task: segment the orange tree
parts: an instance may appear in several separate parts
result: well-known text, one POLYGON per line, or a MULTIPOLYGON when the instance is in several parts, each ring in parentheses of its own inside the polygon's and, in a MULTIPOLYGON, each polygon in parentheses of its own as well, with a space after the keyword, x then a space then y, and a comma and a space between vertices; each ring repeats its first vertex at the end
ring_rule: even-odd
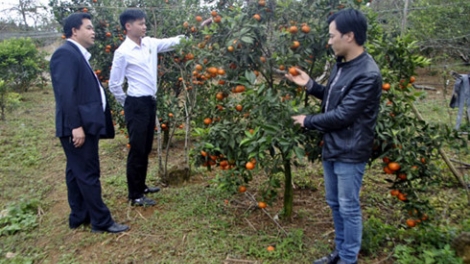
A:
MULTIPOLYGON (((319 75, 326 60, 326 25, 324 21, 329 13, 335 11, 329 2, 319 2, 313 6, 305 2, 283 2, 276 5, 263 0, 238 7, 235 2, 219 4, 214 12, 214 23, 208 28, 202 30, 205 38, 195 40, 197 45, 187 46, 196 57, 194 64, 186 64, 186 75, 182 78, 190 81, 193 87, 198 87, 199 97, 196 124, 205 128, 196 129, 202 138, 196 152, 198 162, 208 167, 218 166, 223 170, 222 185, 233 189, 253 179, 252 169, 262 169, 269 177, 263 188, 263 200, 270 202, 280 184, 272 175, 279 171, 284 173, 284 214, 289 217, 292 212, 292 184, 291 163, 308 153, 310 160, 318 160, 321 149, 320 135, 310 131, 303 131, 292 125, 291 115, 301 113, 316 113, 319 109, 308 105, 302 89, 285 82, 276 73, 295 65, 304 68, 313 76, 319 75), (217 74, 221 67, 224 75, 217 74)), ((388 176, 392 196, 396 196, 410 216, 406 223, 410 228, 429 218, 426 212, 430 210, 426 197, 426 190, 431 184, 439 182, 438 169, 431 161, 436 158, 441 144, 450 138, 449 128, 433 125, 419 119, 412 103, 423 95, 412 88, 416 68, 426 66, 430 61, 421 56, 410 36, 396 37, 383 33, 373 14, 366 11, 370 19, 369 41, 367 48, 380 65, 384 79, 382 102, 377 127, 372 162, 378 157, 383 158, 384 171, 388 176)), ((342 4, 333 6, 343 8, 342 4)))
MULTIPOLYGON (((196 97, 193 120, 200 140, 195 149, 196 163, 210 168, 217 167, 221 169, 220 185, 234 191, 241 185, 249 182, 255 174, 264 173, 268 176, 262 187, 262 200, 269 203, 275 198, 276 191, 282 183, 273 175, 278 172, 284 173, 284 215, 290 217, 292 213, 292 203, 293 197, 291 164, 297 159, 303 159, 307 152, 312 159, 318 158, 320 137, 316 132, 303 130, 294 126, 291 118, 293 114, 318 112, 317 103, 310 106, 304 103, 304 89, 282 79, 284 72, 295 66, 303 68, 313 76, 320 75, 325 65, 328 51, 326 45, 327 26, 325 22, 327 15, 331 12, 330 1, 320 1, 313 5, 307 1, 278 2, 262 0, 246 4, 234 1, 219 1, 210 13, 214 22, 209 27, 196 27, 194 31, 201 32, 181 47, 180 54, 192 54, 191 62, 181 64, 183 85, 189 97, 196 97)), ((191 26, 195 20, 202 20, 196 16, 185 22, 191 26)))
MULTIPOLYGON (((409 35, 401 37, 391 37, 383 32, 377 27, 373 28, 375 38, 371 39, 367 47, 370 52, 380 66, 383 77, 383 91, 379 117, 376 129, 376 138, 374 143, 372 161, 377 158, 381 158, 383 171, 386 175, 385 180, 390 183, 390 196, 402 204, 403 211, 408 213, 408 218, 405 223, 409 227, 413 227, 429 218, 428 214, 432 209, 428 202, 429 194, 426 190, 432 185, 442 181, 437 166, 430 161, 438 159, 439 150, 444 142, 462 142, 456 132, 452 132, 450 127, 431 124, 422 119, 413 104, 418 99, 425 95, 415 89, 413 84, 416 80, 415 68, 429 66, 430 60, 418 55, 419 51, 415 41, 409 35)), ((369 14, 371 21, 375 18, 374 14, 369 14)))

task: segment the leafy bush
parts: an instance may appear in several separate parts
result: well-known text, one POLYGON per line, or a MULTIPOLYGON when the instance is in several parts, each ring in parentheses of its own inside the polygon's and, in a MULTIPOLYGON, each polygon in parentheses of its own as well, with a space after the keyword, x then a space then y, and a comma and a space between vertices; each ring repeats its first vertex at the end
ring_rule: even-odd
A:
POLYGON ((24 201, 20 201, 20 203, 11 205, 6 209, 0 212, 0 236, 6 235, 10 235, 20 231, 26 231, 31 229, 37 226, 37 210, 39 201, 34 199, 32 200, 24 201))
POLYGON ((409 235, 404 238, 405 244, 401 244, 396 247, 393 255, 396 259, 398 263, 463 263, 461 258, 457 257, 454 250, 451 248, 450 244, 455 235, 456 230, 443 228, 444 227, 429 226, 425 228, 415 229, 411 232, 407 233, 409 235))
POLYGON ((43 53, 38 51, 32 40, 29 38, 13 38, 15 39, 10 39, 0 42, 0 78, 6 81, 15 91, 22 92, 27 91, 29 87, 33 85, 37 82, 43 83, 42 73, 47 70, 47 64, 43 53))
POLYGON ((364 222, 363 227, 363 236, 361 248, 362 253, 375 255, 373 254, 379 253, 378 251, 385 246, 386 243, 389 242, 394 235, 396 228, 383 222, 379 219, 373 216, 372 216, 364 222))
POLYGON ((11 110, 19 106, 20 102, 22 98, 20 94, 14 92, 10 92, 8 88, 9 88, 4 81, 0 79, 0 120, 5 120, 5 113, 7 110, 11 110))

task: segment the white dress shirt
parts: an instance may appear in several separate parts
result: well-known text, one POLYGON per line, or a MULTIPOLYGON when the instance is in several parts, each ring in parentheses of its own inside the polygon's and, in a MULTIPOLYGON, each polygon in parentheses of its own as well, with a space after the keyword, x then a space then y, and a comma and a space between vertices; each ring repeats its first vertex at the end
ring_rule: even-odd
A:
POLYGON ((158 53, 166 52, 173 50, 175 45, 179 44, 181 40, 185 36, 177 36, 177 37, 162 39, 147 37, 142 38, 140 46, 128 37, 125 40, 114 53, 113 61, 110 75, 109 88, 119 103, 123 106, 126 98, 126 94, 123 89, 124 78, 127 78, 128 86, 127 95, 135 97, 148 96, 156 97, 157 87, 158 53))
POLYGON ((106 99, 104 90, 100 83, 99 79, 98 78, 95 74, 89 63, 89 59, 91 58, 91 54, 87 51, 87 49, 82 46, 77 42, 69 38, 69 39, 66 40, 69 41, 77 46, 86 60, 88 64, 88 65, 93 73, 100 89, 101 99, 103 107, 103 111, 105 111, 106 107, 106 99))

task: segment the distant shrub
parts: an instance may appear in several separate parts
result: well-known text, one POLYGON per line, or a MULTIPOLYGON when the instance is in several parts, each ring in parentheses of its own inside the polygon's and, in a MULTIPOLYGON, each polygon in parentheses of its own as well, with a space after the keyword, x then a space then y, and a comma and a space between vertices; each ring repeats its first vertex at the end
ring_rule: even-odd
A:
POLYGON ((0 42, 0 79, 2 79, 11 87, 13 91, 24 92, 28 90, 31 86, 36 85, 37 82, 41 83, 43 82, 42 73, 47 71, 47 62, 44 57, 45 57, 43 52, 38 51, 33 41, 29 38, 14 38, 0 42))

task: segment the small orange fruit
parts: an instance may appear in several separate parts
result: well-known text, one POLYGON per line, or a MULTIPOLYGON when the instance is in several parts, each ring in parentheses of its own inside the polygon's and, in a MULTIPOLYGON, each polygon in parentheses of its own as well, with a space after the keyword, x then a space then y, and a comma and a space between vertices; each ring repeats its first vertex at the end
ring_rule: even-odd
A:
POLYGON ((271 245, 267 247, 267 251, 274 251, 275 250, 274 246, 271 246, 271 245))
POLYGON ((216 95, 216 99, 220 101, 224 99, 224 96, 223 92, 218 92, 216 95))
POLYGON ((235 107, 238 112, 241 112, 243 110, 243 106, 239 104, 235 107))
POLYGON ((296 68, 297 67, 290 67, 288 71, 289 71, 289 74, 293 75, 291 76, 295 76, 299 75, 299 73, 296 68))
POLYGON ((394 171, 390 170, 391 169, 387 166, 386 165, 383 169, 383 171, 387 174, 393 174, 393 172, 394 171))
POLYGON ((382 89, 385 91, 386 91, 390 90, 391 86, 389 83, 385 83, 382 85, 382 89))
POLYGON ((392 171, 394 172, 400 170, 401 167, 399 163, 395 162, 391 162, 388 164, 388 168, 392 171))
POLYGON ((201 150, 200 154, 204 157, 206 157, 208 155, 207 152, 206 152, 202 150, 201 150))
POLYGON ((202 22, 202 20, 203 20, 201 16, 196 16, 195 19, 197 22, 202 22))
POLYGON ((300 47, 300 42, 295 40, 295 42, 294 40, 291 46, 291 49, 298 49, 296 48, 300 47))
POLYGON ((399 193, 397 197, 400 201, 406 201, 407 200, 406 195, 407 194, 399 193))
POLYGON ((238 93, 244 92, 246 88, 245 87, 244 85, 237 85, 235 88, 235 92, 238 93))
POLYGON ((391 196, 398 196, 400 193, 400 191, 396 189, 394 189, 390 191, 391 196))
POLYGON ((217 12, 216 10, 212 10, 211 12, 211 16, 214 17, 216 17, 218 13, 217 12))
POLYGON ((304 33, 309 33, 310 31, 310 27, 308 25, 304 25, 301 27, 301 31, 304 33))
POLYGON ((233 52, 234 51, 234 47, 233 46, 229 46, 228 48, 227 46, 227 50, 230 52, 233 52))
POLYGON ((213 20, 215 23, 220 23, 222 18, 220 17, 222 16, 218 15, 214 17, 213 20))
POLYGON ((414 83, 416 80, 417 79, 413 76, 411 76, 409 82, 410 83, 414 83))
POLYGON ((292 26, 289 28, 289 32, 292 34, 294 34, 298 33, 298 27, 296 26, 292 26))
POLYGON ((245 167, 246 167, 247 170, 253 170, 255 166, 256 165, 251 162, 247 162, 245 167))
POLYGON ((189 24, 186 20, 183 24, 183 25, 184 28, 188 28, 189 26, 189 24))
POLYGON ((205 118, 203 121, 205 125, 210 125, 212 123, 212 119, 210 118, 205 118))
POLYGON ((170 113, 168 114, 169 118, 173 118, 174 116, 174 114, 172 113, 170 113))
POLYGON ((416 224, 416 220, 412 219, 407 219, 406 222, 407 226, 411 228, 416 226, 417 222, 416 224))
POLYGON ((266 208, 267 206, 268 205, 264 202, 258 202, 258 207, 262 209, 266 208))
POLYGON ((253 18, 258 21, 262 20, 261 19, 261 16, 259 14, 255 14, 254 16, 253 14, 253 18))
POLYGON ((399 173, 398 176, 399 179, 402 180, 406 180, 407 178, 407 177, 406 173, 399 173))
POLYGON ((241 185, 242 186, 239 186, 238 190, 241 194, 242 193, 246 192, 247 188, 245 186, 241 185))

